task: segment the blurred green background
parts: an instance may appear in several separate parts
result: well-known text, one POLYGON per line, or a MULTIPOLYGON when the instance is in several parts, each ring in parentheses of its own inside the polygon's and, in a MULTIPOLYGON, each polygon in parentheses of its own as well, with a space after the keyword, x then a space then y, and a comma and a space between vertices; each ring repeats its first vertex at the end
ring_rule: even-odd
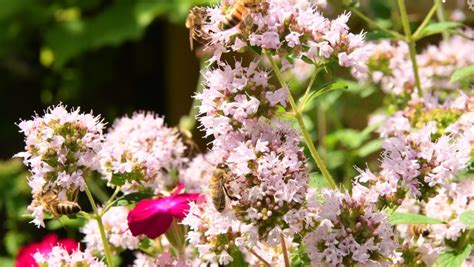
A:
MULTIPOLYGON (((188 113, 199 76, 200 61, 195 52, 189 50, 188 31, 183 25, 190 6, 219 2, 209 0, 0 0, 0 220, 0 266, 10 266, 21 244, 37 241, 47 232, 55 230, 62 236, 81 238, 78 232, 57 223, 49 223, 47 229, 39 230, 22 217, 30 200, 29 189, 26 183, 27 173, 19 160, 11 160, 12 156, 23 149, 23 135, 19 133, 16 124, 22 119, 28 119, 36 112, 40 114, 47 107, 61 102, 69 106, 80 106, 82 110, 101 114, 109 125, 118 117, 139 110, 150 110, 166 116, 167 124, 174 126, 179 122, 180 117, 188 113)), ((374 133, 364 130, 368 115, 383 104, 383 95, 375 88, 349 83, 349 91, 333 93, 323 98, 309 110, 307 119, 315 138, 325 141, 319 143, 333 173, 338 177, 352 177, 355 173, 353 165, 364 166, 367 159, 376 162, 379 143, 370 140, 374 133)), ((379 0, 361 1, 361 11, 389 27, 400 29, 396 6, 393 1, 379 0)), ((420 22, 432 4, 431 0, 407 1, 411 21, 420 22)), ((472 23, 472 12, 468 11, 465 0, 446 3, 447 17, 460 7, 467 16, 466 23, 472 23)), ((368 38, 376 38, 376 34, 354 15, 350 22, 353 32, 364 30, 369 31, 368 38)), ((343 11, 342 1, 329 1, 330 5, 324 14, 332 18, 343 11)), ((338 78, 349 79, 347 73, 337 73, 338 78)))

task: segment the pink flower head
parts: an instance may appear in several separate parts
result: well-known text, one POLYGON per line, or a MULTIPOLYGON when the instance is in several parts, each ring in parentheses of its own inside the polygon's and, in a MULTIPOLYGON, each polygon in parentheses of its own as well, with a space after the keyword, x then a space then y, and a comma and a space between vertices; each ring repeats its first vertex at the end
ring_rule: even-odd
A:
POLYGON ((166 232, 170 226, 174 218, 181 220, 185 217, 189 210, 189 201, 196 201, 200 198, 200 194, 194 193, 180 193, 184 187, 181 183, 170 196, 157 199, 146 199, 138 202, 135 208, 128 213, 128 223, 130 230, 134 236, 143 234, 153 239, 166 232))
POLYGON ((59 240, 57 235, 53 233, 43 238, 44 239, 37 243, 32 243, 21 247, 16 259, 16 267, 27 267, 38 266, 33 256, 37 252, 44 254, 49 254, 54 246, 60 246, 64 249, 69 253, 71 253, 78 248, 78 243, 71 239, 63 239, 59 240))

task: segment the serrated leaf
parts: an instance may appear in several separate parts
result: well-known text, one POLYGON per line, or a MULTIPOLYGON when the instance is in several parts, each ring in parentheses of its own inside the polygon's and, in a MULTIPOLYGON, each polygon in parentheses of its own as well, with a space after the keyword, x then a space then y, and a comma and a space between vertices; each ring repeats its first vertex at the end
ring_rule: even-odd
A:
POLYGON ((472 246, 470 245, 466 245, 461 251, 447 250, 442 252, 438 257, 434 265, 434 267, 461 267, 464 261, 470 254, 472 250, 472 246))
POLYGON ((152 193, 138 192, 134 192, 136 193, 131 193, 123 196, 119 198, 113 202, 112 206, 126 206, 133 205, 140 201, 144 199, 148 199, 153 197, 154 196, 152 193))
POLYGON ((393 225, 404 224, 445 224, 445 222, 441 220, 433 218, 428 217, 420 214, 408 213, 402 213, 396 212, 389 216, 389 223, 393 225))
POLYGON ((474 75, 474 65, 472 65, 470 66, 456 70, 451 77, 450 82, 451 83, 461 80, 462 80, 470 76, 474 75))
POLYGON ((469 228, 472 229, 474 229, 474 211, 466 211, 460 215, 460 221, 469 228))
POLYGON ((449 21, 445 21, 447 22, 440 22, 432 23, 428 25, 420 32, 419 36, 413 37, 417 40, 432 35, 441 33, 446 30, 452 29, 460 26, 461 24, 457 22, 449 21))

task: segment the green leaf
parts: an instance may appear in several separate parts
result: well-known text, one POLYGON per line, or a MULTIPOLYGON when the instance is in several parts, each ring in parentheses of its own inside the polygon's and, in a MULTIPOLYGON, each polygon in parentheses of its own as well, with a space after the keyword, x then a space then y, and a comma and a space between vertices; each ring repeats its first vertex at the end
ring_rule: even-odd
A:
POLYGON ((446 223, 441 220, 437 219, 428 217, 420 214, 408 213, 402 213, 394 212, 389 218, 389 223, 393 225, 404 224, 444 224, 446 223))
POLYGON ((13 267, 15 264, 15 260, 12 258, 0 257, 0 266, 5 267, 13 267))
POLYGON ((317 172, 312 172, 314 173, 310 173, 309 184, 311 187, 319 189, 328 188, 329 188, 329 185, 326 180, 321 174, 317 172))
POLYGON ((474 65, 470 65, 470 66, 456 70, 451 77, 450 82, 451 83, 461 80, 462 80, 470 76, 474 75, 474 65))
POLYGON ((245 261, 243 254, 238 247, 234 246, 232 246, 232 248, 230 250, 230 254, 233 259, 233 260, 230 265, 231 266, 235 267, 248 266, 248 265, 245 261))
POLYGON ((307 104, 308 103, 324 94, 325 94, 332 91, 343 89, 347 89, 348 85, 344 82, 340 81, 336 81, 328 84, 326 84, 319 88, 319 90, 316 90, 307 95, 304 99, 301 100, 300 109, 300 110, 304 110, 304 108, 307 104))
POLYGON ((380 150, 382 146, 382 140, 373 140, 365 144, 357 150, 357 155, 360 157, 365 157, 375 152, 380 150))
POLYGON ((81 217, 77 217, 74 219, 70 218, 66 216, 62 216, 55 220, 48 221, 47 225, 47 229, 53 231, 64 228, 73 229, 78 229, 84 225, 86 221, 82 218, 81 217))
POLYGON ((143 34, 146 28, 153 20, 157 16, 161 15, 172 6, 168 1, 158 1, 140 0, 134 1, 120 0, 114 2, 98 15, 94 17, 78 18, 78 19, 55 25, 46 31, 44 48, 51 50, 54 61, 53 66, 60 68, 70 61, 70 60, 84 52, 106 46, 116 46, 126 41, 139 39, 143 34))
POLYGON ((110 184, 118 186, 121 186, 125 184, 126 180, 126 179, 123 175, 117 174, 113 174, 111 180, 110 179, 110 184))
POLYGON ((460 267, 464 261, 470 254, 472 250, 472 245, 468 245, 463 248, 463 249, 459 251, 451 250, 446 250, 441 253, 438 257, 434 265, 436 267, 460 267))
POLYGON ((131 193, 123 196, 119 198, 113 202, 112 206, 126 206, 133 205, 140 201, 144 199, 148 199, 153 197, 155 195, 151 193, 141 192, 134 192, 136 193, 131 193))
POLYGON ((460 221, 469 228, 472 229, 474 229, 474 211, 466 211, 460 215, 460 221))
POLYGON ((440 22, 432 23, 428 25, 420 32, 419 36, 414 36, 415 39, 418 40, 425 37, 432 35, 441 33, 446 30, 452 29, 460 26, 461 24, 457 22, 449 21, 445 21, 447 22, 440 22))

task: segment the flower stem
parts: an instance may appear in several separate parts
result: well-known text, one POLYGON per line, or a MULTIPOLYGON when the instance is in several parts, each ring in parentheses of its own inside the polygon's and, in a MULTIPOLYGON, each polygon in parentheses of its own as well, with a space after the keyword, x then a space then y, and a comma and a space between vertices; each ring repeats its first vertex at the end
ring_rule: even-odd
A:
MULTIPOLYGON (((189 131, 192 132, 195 127, 198 114, 198 106, 200 105, 200 101, 196 96, 193 100, 191 107, 189 111, 189 114, 181 118, 180 122, 179 123, 179 127, 180 129, 184 129, 189 131)), ((195 92, 195 94, 199 94, 203 91, 204 87, 203 83, 205 78, 203 72, 206 67, 208 57, 205 57, 200 59, 200 74, 195 92)))
POLYGON ((403 28, 405 33, 406 41, 408 44, 409 48, 410 56, 412 63, 415 79, 416 86, 418 90, 418 96, 421 97, 423 96, 423 92, 422 92, 418 66, 416 56, 416 52, 415 41, 413 38, 410 27, 409 22, 408 16, 405 4, 405 0, 397 0, 400 12, 402 23, 403 28))
POLYGON ((419 36, 426 27, 431 20, 433 16, 438 9, 438 8, 440 5, 440 0, 435 0, 434 3, 434 4, 420 25, 412 36, 413 41, 414 40, 417 40, 421 37, 419 36))
MULTIPOLYGON (((444 10, 442 5, 440 4, 439 3, 436 10, 438 21, 440 22, 444 22, 446 21, 445 16, 444 10)), ((442 33, 443 39, 445 40, 449 38, 450 36, 450 34, 448 30, 443 30, 442 33)), ((441 1, 439 0, 433 0, 436 2, 434 3, 441 1)))
POLYGON ((370 25, 380 30, 381 31, 386 33, 397 39, 401 40, 405 40, 405 37, 399 33, 395 31, 390 30, 384 27, 378 23, 371 19, 365 15, 360 11, 357 8, 351 7, 350 10, 359 17, 370 25))
POLYGON ((247 247, 247 250, 249 250, 249 252, 257 258, 265 265, 269 267, 272 265, 261 256, 257 253, 251 248, 247 247))
POLYGON ((102 216, 111 208, 114 201, 116 197, 120 191, 121 188, 118 186, 117 186, 114 192, 107 202, 105 206, 105 207, 100 214, 100 216, 102 216))
POLYGON ((97 221, 104 249, 107 264, 109 267, 113 267, 114 266, 111 253, 110 250, 109 244, 106 237, 103 223, 102 222, 102 218, 98 211, 96 204, 90 191, 89 188, 86 183, 85 187, 85 191, 89 201, 92 207, 95 216, 94 216, 97 221))
POLYGON ((284 257, 285 265, 285 267, 290 267, 290 264, 288 252, 285 240, 283 233, 281 233, 281 245, 284 257))
POLYGON ((298 108, 289 88, 284 79, 278 67, 272 57, 267 51, 264 52, 272 66, 274 72, 282 87, 288 89, 288 95, 289 101, 295 117, 298 123, 304 138, 306 144, 311 154, 322 174, 325 178, 329 185, 333 189, 337 189, 336 183, 334 181, 325 164, 319 154, 312 140, 311 136, 307 130, 301 113, 298 108))

